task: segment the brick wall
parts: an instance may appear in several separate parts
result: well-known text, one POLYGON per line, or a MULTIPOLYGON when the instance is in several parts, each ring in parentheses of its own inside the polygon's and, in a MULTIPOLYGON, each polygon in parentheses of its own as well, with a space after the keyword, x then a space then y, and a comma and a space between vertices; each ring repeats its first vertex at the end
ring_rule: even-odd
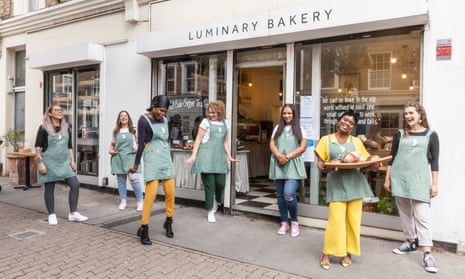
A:
POLYGON ((0 0, 0 19, 6 19, 12 16, 13 12, 13 0, 0 0))

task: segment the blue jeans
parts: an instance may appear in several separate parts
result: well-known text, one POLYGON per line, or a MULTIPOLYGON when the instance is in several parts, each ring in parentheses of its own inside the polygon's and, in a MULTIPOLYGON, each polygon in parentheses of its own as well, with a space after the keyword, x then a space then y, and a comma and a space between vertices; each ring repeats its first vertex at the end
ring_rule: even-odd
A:
POLYGON ((281 222, 288 222, 289 216, 290 214, 291 221, 297 221, 297 205, 296 192, 299 186, 299 180, 287 179, 289 180, 273 180, 276 187, 277 195, 277 199, 280 215, 281 222))
MULTIPOLYGON (((128 175, 126 174, 117 174, 118 191, 119 193, 120 199, 122 199, 126 200, 127 198, 127 192, 126 183, 128 175)), ((129 181, 134 191, 135 195, 138 200, 143 199, 142 190, 142 186, 140 180, 140 176, 141 175, 137 174, 137 180, 138 181, 134 182, 129 181)))

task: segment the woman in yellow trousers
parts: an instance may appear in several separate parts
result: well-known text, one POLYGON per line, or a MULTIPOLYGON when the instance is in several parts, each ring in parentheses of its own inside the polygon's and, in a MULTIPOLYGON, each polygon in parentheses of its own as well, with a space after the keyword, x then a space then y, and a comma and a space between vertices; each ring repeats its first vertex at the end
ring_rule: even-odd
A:
POLYGON ((319 265, 326 270, 330 268, 330 255, 342 258, 340 263, 344 267, 349 267, 352 263, 352 255, 360 255, 360 231, 362 214, 363 198, 374 196, 364 174, 358 169, 342 169, 337 171, 333 168, 328 167, 323 163, 333 160, 341 160, 344 155, 350 152, 357 152, 361 158, 367 159, 370 155, 365 148, 362 142, 358 137, 349 135, 357 122, 357 116, 351 109, 341 114, 338 119, 335 133, 322 137, 315 150, 318 156, 318 161, 317 165, 320 170, 327 173, 327 185, 326 198, 329 203, 329 212, 327 225, 324 238, 323 254, 319 265))

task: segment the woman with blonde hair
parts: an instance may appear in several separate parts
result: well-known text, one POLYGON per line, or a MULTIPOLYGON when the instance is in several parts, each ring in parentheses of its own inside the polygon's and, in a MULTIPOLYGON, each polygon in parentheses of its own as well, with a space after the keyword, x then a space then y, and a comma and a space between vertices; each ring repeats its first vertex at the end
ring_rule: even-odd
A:
POLYGON ((64 118, 62 110, 59 105, 53 105, 47 108, 44 114, 42 123, 38 130, 35 144, 38 173, 37 178, 39 183, 44 183, 45 190, 44 193, 45 204, 49 214, 48 221, 50 225, 57 225, 57 219, 54 207, 54 195, 55 183, 59 181, 63 181, 70 186, 69 201, 70 212, 68 216, 68 221, 77 221, 79 222, 88 220, 88 217, 81 215, 77 210, 80 183, 77 178, 76 173, 76 164, 73 150, 71 132, 64 118))
POLYGON ((215 214, 219 206, 222 202, 226 179, 226 175, 228 171, 228 160, 231 162, 237 162, 239 161, 231 157, 230 149, 228 141, 228 124, 225 118, 225 104, 221 101, 212 101, 207 107, 207 112, 208 118, 203 119, 199 126, 193 149, 192 154, 185 162, 193 164, 191 171, 193 173, 200 173, 205 191, 205 207, 208 211, 207 218, 208 222, 212 223, 216 222, 215 214))

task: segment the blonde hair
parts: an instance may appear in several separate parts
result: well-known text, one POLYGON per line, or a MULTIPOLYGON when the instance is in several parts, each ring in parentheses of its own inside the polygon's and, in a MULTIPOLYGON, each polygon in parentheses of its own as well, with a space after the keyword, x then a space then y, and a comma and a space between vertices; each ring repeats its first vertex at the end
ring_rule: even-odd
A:
POLYGON ((218 120, 221 121, 225 118, 225 105, 222 101, 216 100, 218 101, 213 101, 209 103, 206 110, 206 114, 208 115, 208 110, 211 108, 212 111, 218 113, 218 120))
MULTIPOLYGON (((49 135, 54 136, 56 135, 55 128, 51 119, 50 115, 52 112, 54 107, 62 108, 58 105, 56 104, 48 107, 43 116, 42 125, 42 127, 46 130, 49 135)), ((66 130, 67 132, 68 125, 63 117, 61 120, 60 118, 60 129, 59 133, 63 135, 64 137, 66 130)))

